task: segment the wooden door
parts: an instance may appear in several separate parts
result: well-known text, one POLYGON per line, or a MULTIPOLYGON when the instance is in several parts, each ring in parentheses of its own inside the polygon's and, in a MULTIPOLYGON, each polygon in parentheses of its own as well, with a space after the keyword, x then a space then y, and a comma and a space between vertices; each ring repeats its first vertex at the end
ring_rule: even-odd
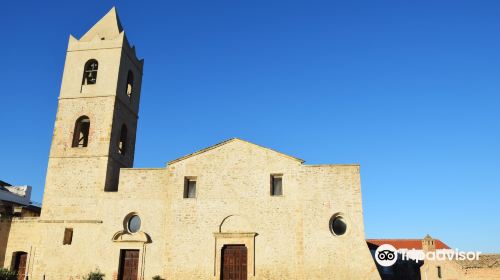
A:
POLYGON ((23 280, 25 279, 26 271, 27 257, 27 253, 21 252, 16 254, 16 271, 18 276, 17 277, 18 280, 23 280))
POLYGON ((221 263, 221 280, 247 280, 247 248, 243 245, 225 245, 222 250, 221 256, 222 260, 221 263))
POLYGON ((122 280, 137 280, 138 278, 138 272, 139 254, 139 250, 121 250, 120 255, 120 260, 119 279, 122 280))

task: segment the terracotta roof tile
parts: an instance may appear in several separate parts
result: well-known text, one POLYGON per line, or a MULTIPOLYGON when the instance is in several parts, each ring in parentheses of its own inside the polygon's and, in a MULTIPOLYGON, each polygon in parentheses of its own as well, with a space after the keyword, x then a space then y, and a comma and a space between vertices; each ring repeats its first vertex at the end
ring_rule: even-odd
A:
MULTIPOLYGON (((377 246, 377 247, 384 244, 389 244, 393 246, 397 249, 415 249, 417 250, 422 249, 422 239, 366 239, 367 243, 370 243, 377 246)), ((434 239, 436 247, 436 249, 450 249, 450 247, 441 241, 437 239, 434 239)))

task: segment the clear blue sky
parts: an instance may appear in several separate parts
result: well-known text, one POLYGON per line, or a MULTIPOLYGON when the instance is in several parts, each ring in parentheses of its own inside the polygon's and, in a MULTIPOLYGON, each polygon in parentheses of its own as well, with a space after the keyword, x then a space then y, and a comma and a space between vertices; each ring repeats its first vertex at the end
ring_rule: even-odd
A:
POLYGON ((420 238, 428 233, 459 249, 500 252, 500 1, 237 1, 166 1, 153 3, 96 1, 74 2, 36 1, 26 2, 10 1, 3 3, 0 13, 2 66, 0 70, 1 98, 0 179, 15 184, 31 184, 34 188, 34 200, 41 201, 65 54, 69 34, 80 37, 115 4, 130 41, 137 46, 139 56, 145 58, 145 65, 136 152, 135 167, 161 167, 169 160, 232 137, 239 137, 305 159, 307 163, 361 163, 365 231, 368 238, 420 238))

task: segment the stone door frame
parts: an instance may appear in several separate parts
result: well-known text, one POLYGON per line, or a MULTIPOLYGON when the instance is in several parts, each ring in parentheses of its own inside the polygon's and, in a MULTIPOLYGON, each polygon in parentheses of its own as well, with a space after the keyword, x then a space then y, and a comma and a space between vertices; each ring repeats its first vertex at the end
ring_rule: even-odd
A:
POLYGON ((214 235, 214 279, 218 280, 221 279, 221 272, 222 250, 225 245, 244 245, 247 249, 247 279, 253 279, 255 275, 255 238, 258 234, 254 232, 234 233, 225 233, 215 232, 214 235))

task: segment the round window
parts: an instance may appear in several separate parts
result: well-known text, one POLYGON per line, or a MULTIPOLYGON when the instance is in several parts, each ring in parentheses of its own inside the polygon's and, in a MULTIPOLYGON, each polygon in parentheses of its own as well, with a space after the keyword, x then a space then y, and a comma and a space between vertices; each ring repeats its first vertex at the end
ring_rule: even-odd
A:
POLYGON ((139 231, 141 226, 141 220, 139 216, 138 215, 134 215, 130 217, 127 224, 127 228, 130 233, 135 233, 139 231))
POLYGON ((339 236, 345 234, 346 230, 347 230, 347 226, 344 220, 341 216, 335 215, 331 218, 330 223, 330 231, 335 235, 339 236))

